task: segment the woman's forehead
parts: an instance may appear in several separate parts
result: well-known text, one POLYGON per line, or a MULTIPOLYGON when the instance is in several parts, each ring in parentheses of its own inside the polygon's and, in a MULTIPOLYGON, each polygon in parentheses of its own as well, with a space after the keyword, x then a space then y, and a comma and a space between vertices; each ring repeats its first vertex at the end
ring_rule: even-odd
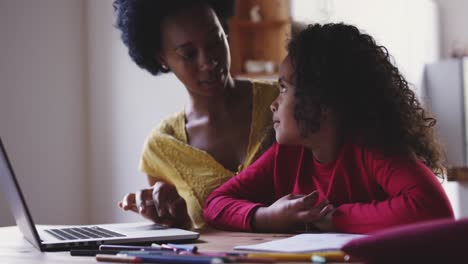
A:
POLYGON ((163 41, 170 45, 175 47, 190 43, 204 42, 210 35, 218 33, 222 28, 220 23, 214 11, 207 5, 197 5, 179 11, 173 15, 166 17, 161 24, 161 32, 163 41))
POLYGON ((220 23, 215 13, 212 8, 205 4, 201 5, 194 5, 180 10, 175 13, 164 18, 161 24, 162 31, 178 31, 187 33, 188 32, 195 32, 199 34, 211 30, 212 28, 221 27, 220 23))

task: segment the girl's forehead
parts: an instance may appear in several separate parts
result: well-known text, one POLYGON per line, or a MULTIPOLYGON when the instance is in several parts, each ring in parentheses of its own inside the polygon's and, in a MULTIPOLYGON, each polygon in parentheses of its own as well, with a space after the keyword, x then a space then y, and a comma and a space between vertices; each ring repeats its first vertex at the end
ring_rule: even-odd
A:
POLYGON ((284 60, 282 62, 279 67, 279 76, 280 80, 285 81, 291 84, 293 84, 294 78, 293 74, 293 70, 292 63, 289 56, 286 56, 284 60))

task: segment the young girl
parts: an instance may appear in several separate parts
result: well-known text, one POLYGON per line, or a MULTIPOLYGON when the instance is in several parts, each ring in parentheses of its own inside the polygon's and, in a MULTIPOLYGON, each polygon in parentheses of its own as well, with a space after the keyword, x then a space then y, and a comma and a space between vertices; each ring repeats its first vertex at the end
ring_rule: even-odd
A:
POLYGON ((386 49, 376 44, 371 36, 360 33, 356 27, 342 24, 311 25, 293 38, 288 45, 288 55, 281 64, 279 81, 280 94, 271 106, 277 142, 252 165, 217 189, 208 197, 204 211, 205 221, 217 228, 242 231, 277 232, 304 231, 329 231, 353 233, 366 233, 393 226, 438 218, 453 218, 453 211, 443 190, 435 175, 443 172, 441 153, 433 134, 434 119, 427 115, 398 69, 391 63, 386 49))
MULTIPOLYGON (((278 93, 277 85, 270 83, 235 80, 230 73, 230 54, 227 37, 222 26, 223 18, 232 6, 232 1, 206 0, 173 0, 167 1, 145 0, 115 0, 116 22, 123 41, 128 48, 130 56, 137 65, 154 75, 171 72, 182 82, 188 92, 188 102, 184 109, 165 119, 149 135, 145 144, 139 168, 148 176, 149 188, 129 193, 118 204, 124 210, 131 210, 157 223, 173 226, 199 228, 203 226, 203 205, 210 192, 257 159, 270 145, 264 131, 271 126, 272 114, 269 110, 269 106, 278 93)), ((170 87, 154 87, 161 90, 161 97, 170 87)))

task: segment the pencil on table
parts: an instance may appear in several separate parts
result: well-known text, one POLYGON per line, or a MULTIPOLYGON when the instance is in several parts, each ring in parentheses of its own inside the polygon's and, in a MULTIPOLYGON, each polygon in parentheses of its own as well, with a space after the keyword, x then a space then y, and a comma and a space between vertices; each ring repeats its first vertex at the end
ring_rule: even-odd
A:
POLYGON ((329 262, 345 262, 349 261, 349 256, 345 253, 341 251, 322 251, 324 252, 302 253, 250 253, 246 255, 250 258, 268 258, 273 259, 279 261, 300 261, 309 262, 313 256, 317 256, 325 258, 329 262))

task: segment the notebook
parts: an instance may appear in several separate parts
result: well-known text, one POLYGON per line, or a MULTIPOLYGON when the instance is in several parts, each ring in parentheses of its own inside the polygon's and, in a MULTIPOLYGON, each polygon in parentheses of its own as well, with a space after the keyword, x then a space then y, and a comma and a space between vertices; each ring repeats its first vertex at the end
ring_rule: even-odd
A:
POLYGON ((94 225, 66 226, 60 226, 60 228, 47 228, 43 226, 36 226, 31 215, 15 175, 11 164, 1 138, 0 139, 0 189, 3 193, 15 219, 17 225, 26 239, 34 246, 42 251, 51 251, 66 250, 78 248, 92 248, 102 244, 128 244, 139 243, 162 242, 185 241, 197 239, 199 237, 199 233, 176 228, 169 228, 148 222, 116 224, 94 225))
POLYGON ((282 239, 251 245, 245 245, 237 246, 233 249, 238 250, 260 251, 271 252, 294 253, 304 253, 320 251, 330 251, 339 250, 348 242, 354 239, 359 238, 366 237, 366 235, 339 233, 305 233, 282 239))

